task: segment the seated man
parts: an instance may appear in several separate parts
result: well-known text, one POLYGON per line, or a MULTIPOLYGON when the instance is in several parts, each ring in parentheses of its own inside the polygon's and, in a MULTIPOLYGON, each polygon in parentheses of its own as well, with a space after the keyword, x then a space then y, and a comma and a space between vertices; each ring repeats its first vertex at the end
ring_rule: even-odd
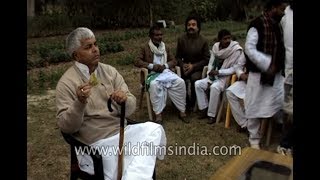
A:
POLYGON ((195 105, 196 99, 195 86, 195 81, 201 79, 202 73, 204 66, 208 64, 210 56, 208 41, 201 33, 201 22, 199 17, 191 15, 186 18, 185 23, 185 33, 178 37, 176 51, 176 58, 181 69, 181 76, 185 81, 187 86, 186 87, 188 93, 189 86, 188 88, 189 83, 187 83, 188 79, 190 82, 190 86, 191 92, 186 94, 186 100, 188 112, 189 111, 193 110, 195 105))
POLYGON ((208 74, 206 78, 199 80, 195 82, 195 89, 199 108, 201 112, 200 118, 208 117, 208 124, 212 124, 216 121, 215 117, 219 100, 219 96, 221 92, 225 90, 226 82, 227 78, 231 75, 235 73, 235 67, 243 65, 245 61, 245 57, 242 48, 238 42, 231 40, 231 33, 227 30, 223 29, 218 32, 218 39, 219 41, 214 44, 212 50, 213 54, 211 56, 208 66, 208 74), (210 89, 210 95, 209 103, 206 93, 207 89, 210 89))
MULTIPOLYGON (((62 132, 70 134, 83 143, 88 144, 94 149, 99 147, 104 149, 102 155, 105 179, 116 179, 117 175, 117 156, 116 149, 118 146, 119 139, 120 119, 119 115, 120 103, 126 102, 126 117, 134 112, 136 105, 136 99, 130 92, 123 78, 114 67, 99 62, 100 60, 100 53, 95 36, 91 30, 87 28, 79 27, 71 32, 66 39, 66 48, 69 55, 75 60, 73 65, 65 72, 59 81, 56 88, 57 125, 62 132), (107 107, 107 102, 110 97, 113 101, 112 106, 115 111, 110 112, 107 107)), ((156 157, 163 159, 164 155, 159 152, 155 153, 149 153, 152 147, 146 144, 151 144, 156 147, 166 144, 166 138, 164 130, 162 126, 158 124, 150 122, 126 126, 124 134, 124 161, 122 179, 152 179, 154 169, 156 161, 156 157), (149 152, 139 155, 133 156, 129 147, 138 146, 138 148, 145 148, 149 152)), ((93 165, 91 157, 78 154, 79 168, 93 175, 93 165)))
POLYGON ((245 116, 244 102, 245 94, 246 83, 248 76, 248 74, 243 72, 240 68, 238 72, 236 69, 236 73, 238 77, 239 81, 237 81, 230 86, 226 89, 226 96, 231 108, 231 111, 234 118, 240 127, 239 131, 245 130, 247 127, 248 120, 245 116))
POLYGON ((189 122, 186 118, 185 110, 186 104, 186 91, 185 84, 184 80, 170 70, 176 66, 177 62, 174 57, 170 52, 165 46, 165 44, 162 40, 162 34, 161 30, 159 26, 152 26, 149 31, 149 35, 150 39, 141 49, 140 53, 134 62, 134 66, 141 68, 146 68, 151 71, 150 75, 147 81, 148 89, 153 109, 156 116, 156 122, 161 124, 162 120, 161 113, 166 105, 167 97, 167 92, 170 98, 180 112, 179 117, 182 120, 187 123, 189 122))

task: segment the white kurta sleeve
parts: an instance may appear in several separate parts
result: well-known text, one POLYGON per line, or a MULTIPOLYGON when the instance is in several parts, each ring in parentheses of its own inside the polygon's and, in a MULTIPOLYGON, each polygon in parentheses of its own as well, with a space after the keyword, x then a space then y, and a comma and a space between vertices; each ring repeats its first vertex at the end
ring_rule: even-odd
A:
MULTIPOLYGON (((239 62, 241 58, 241 55, 242 51, 238 50, 239 51, 235 51, 231 56, 230 59, 236 59, 235 64, 234 63, 231 67, 224 69, 220 69, 219 71, 219 75, 221 76, 225 76, 234 74, 238 66, 242 64, 238 64, 242 62, 239 62)), ((243 67, 244 62, 242 65, 243 67)))
POLYGON ((212 50, 210 50, 210 57, 209 62, 207 66, 208 66, 207 75, 208 78, 210 76, 208 75, 210 71, 211 71, 213 67, 213 63, 215 59, 215 57, 212 50))
POLYGON ((244 68, 246 61, 246 59, 244 55, 244 52, 242 52, 241 57, 240 55, 239 59, 235 65, 235 72, 238 78, 240 78, 240 75, 244 73, 244 68))
POLYGON ((258 38, 258 33, 256 29, 257 28, 251 27, 248 32, 247 35, 245 45, 245 52, 249 58, 260 70, 264 72, 267 71, 271 63, 271 55, 269 55, 257 50, 256 46, 258 42, 259 36, 258 38))

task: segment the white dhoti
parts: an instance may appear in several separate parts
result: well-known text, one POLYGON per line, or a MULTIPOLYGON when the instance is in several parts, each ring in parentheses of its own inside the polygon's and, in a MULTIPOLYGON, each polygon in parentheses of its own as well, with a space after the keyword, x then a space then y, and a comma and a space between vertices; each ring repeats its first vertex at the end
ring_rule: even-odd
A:
POLYGON ((241 103, 245 97, 245 93, 246 83, 243 81, 236 81, 235 83, 230 86, 226 89, 226 96, 230 105, 232 114, 235 120, 242 128, 247 127, 247 123, 248 123, 247 119, 245 116, 245 112, 243 103, 241 103))
MULTIPOLYGON (((131 125, 126 126, 124 133, 123 158, 123 169, 122 180, 151 180, 155 168, 156 158, 163 159, 165 154, 166 138, 164 130, 162 126, 158 124, 151 122, 145 122, 147 123, 142 123, 131 125)), ((104 171, 104 180, 113 180, 117 178, 118 151, 119 139, 119 133, 109 138, 99 140, 91 145, 91 147, 95 147, 102 156, 104 171)), ((90 174, 94 174, 93 167, 93 162, 91 157, 87 155, 81 155, 77 155, 79 163, 80 169, 89 173, 90 174)))
POLYGON ((151 104, 152 102, 153 111, 157 114, 161 113, 165 107, 166 106, 167 98, 167 94, 168 94, 171 100, 175 105, 180 112, 185 112, 186 100, 186 89, 184 80, 176 74, 171 71, 167 69, 165 69, 165 70, 152 81, 151 81, 149 89, 151 104))

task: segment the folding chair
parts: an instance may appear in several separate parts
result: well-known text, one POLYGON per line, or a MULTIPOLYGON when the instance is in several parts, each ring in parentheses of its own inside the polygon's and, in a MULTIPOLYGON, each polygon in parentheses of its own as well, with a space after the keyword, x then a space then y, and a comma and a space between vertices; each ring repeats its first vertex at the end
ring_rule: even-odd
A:
MULTIPOLYGON (((155 116, 153 111, 150 99, 150 95, 147 88, 145 84, 147 77, 149 73, 149 70, 145 68, 139 68, 140 70, 140 91, 139 106, 139 110, 141 110, 143 102, 144 95, 146 94, 147 107, 148 113, 149 121, 153 121, 155 116)), ((181 71, 179 66, 175 66, 175 69, 173 70, 180 78, 181 76, 181 71)))

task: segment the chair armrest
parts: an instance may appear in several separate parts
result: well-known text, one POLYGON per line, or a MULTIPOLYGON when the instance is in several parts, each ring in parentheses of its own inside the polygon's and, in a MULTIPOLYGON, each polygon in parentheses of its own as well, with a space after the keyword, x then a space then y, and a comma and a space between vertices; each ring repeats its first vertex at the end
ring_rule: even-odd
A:
MULTIPOLYGON (((79 148, 81 147, 83 149, 90 148, 92 147, 88 145, 79 141, 72 136, 72 135, 61 132, 65 140, 70 146, 74 148, 75 147, 79 148)), ((92 158, 95 158, 100 159, 101 157, 102 156, 98 153, 91 153, 91 150, 89 154, 92 158)), ((84 151, 84 152, 88 153, 85 151, 84 151)))
POLYGON ((229 85, 231 85, 237 81, 237 75, 235 74, 234 73, 231 77, 231 84, 229 85))
POLYGON ((136 121, 129 118, 126 118, 127 124, 127 125, 138 124, 143 122, 136 121))
POLYGON ((144 68, 140 68, 140 77, 141 83, 144 83, 146 81, 148 74, 148 69, 144 68))
POLYGON ((179 66, 175 66, 175 70, 177 75, 180 77, 181 77, 181 70, 179 66))
POLYGON ((71 135, 63 132, 61 131, 62 134, 65 141, 70 145, 78 147, 84 147, 89 146, 81 142, 76 139, 71 135))
POLYGON ((206 77, 207 76, 208 66, 204 66, 202 73, 202 79, 206 77))

